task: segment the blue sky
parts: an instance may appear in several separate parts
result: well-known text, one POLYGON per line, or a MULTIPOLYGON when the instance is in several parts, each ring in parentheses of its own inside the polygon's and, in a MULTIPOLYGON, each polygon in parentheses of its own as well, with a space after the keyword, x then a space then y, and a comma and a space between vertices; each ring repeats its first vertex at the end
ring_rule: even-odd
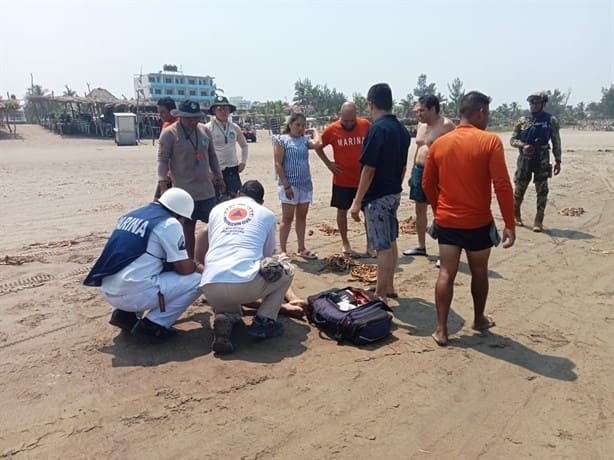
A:
POLYGON ((83 94, 88 87, 105 87, 118 96, 134 97, 133 74, 161 71, 162 64, 177 64, 185 73, 211 75, 228 96, 242 96, 251 100, 292 99, 294 81, 307 77, 314 83, 325 83, 349 95, 356 91, 365 94, 372 83, 388 81, 397 100, 415 88, 418 75, 424 72, 443 94, 448 94, 447 84, 459 76, 466 90, 476 89, 491 95, 495 105, 505 102, 523 102, 528 92, 538 89, 571 90, 570 103, 599 101, 602 88, 614 83, 614 0, 517 0, 411 1, 407 0, 301 1, 261 0, 176 1, 84 0, 22 0, 3 2, 0 42, 0 91, 23 96, 33 73, 35 82, 60 94, 66 84, 83 94))

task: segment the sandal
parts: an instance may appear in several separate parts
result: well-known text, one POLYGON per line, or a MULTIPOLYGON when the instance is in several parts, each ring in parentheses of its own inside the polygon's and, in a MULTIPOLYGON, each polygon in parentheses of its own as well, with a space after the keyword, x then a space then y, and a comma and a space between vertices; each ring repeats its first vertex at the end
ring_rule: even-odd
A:
POLYGON ((318 258, 317 254, 306 248, 301 251, 297 253, 297 256, 302 257, 305 259, 310 260, 314 260, 318 258))
POLYGON ((403 255, 408 256, 425 256, 427 255, 426 250, 425 248, 416 247, 414 248, 403 251, 403 255))

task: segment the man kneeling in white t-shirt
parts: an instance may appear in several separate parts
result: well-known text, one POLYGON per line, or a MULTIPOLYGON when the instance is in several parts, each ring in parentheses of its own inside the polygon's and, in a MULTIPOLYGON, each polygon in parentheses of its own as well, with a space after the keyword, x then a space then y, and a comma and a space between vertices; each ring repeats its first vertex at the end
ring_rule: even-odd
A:
POLYGON ((214 207, 210 214, 208 228, 208 248, 205 258, 205 267, 200 285, 201 289, 215 313, 213 350, 221 353, 234 351, 230 337, 234 324, 241 320, 241 306, 262 298, 262 302, 248 330, 249 335, 257 339, 266 339, 283 335, 283 325, 277 321, 277 316, 294 276, 293 266, 288 261, 278 261, 272 258, 276 243, 276 217, 273 212, 263 206, 264 188, 258 181, 249 180, 240 188, 239 197, 222 203, 214 207))

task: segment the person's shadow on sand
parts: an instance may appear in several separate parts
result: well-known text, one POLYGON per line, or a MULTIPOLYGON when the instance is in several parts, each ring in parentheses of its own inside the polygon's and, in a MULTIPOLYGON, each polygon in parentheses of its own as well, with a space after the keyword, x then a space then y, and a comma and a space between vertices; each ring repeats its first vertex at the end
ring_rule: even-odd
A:
MULTIPOLYGON (((467 262, 460 260, 459 263, 458 272, 470 275, 471 274, 469 266, 467 262)), ((399 258, 399 265, 398 269, 401 265, 407 265, 412 263, 417 257, 415 256, 403 256, 399 258)), ((502 277, 498 272, 490 269, 488 271, 488 277, 491 279, 501 279, 502 277)), ((436 263, 439 257, 429 255, 427 258, 429 262, 436 263)), ((438 270, 435 266, 434 269, 438 270)), ((423 258, 423 256, 417 256, 423 258)), ((397 272, 399 271, 397 268, 397 272)))
MULTIPOLYGON (((213 339, 213 333, 211 328, 212 314, 208 311, 193 314, 179 319, 175 324, 178 335, 163 343, 144 343, 125 332, 121 332, 113 338, 113 344, 101 347, 99 351, 112 355, 112 367, 135 366, 149 367, 172 362, 178 362, 187 361, 212 353, 211 346, 213 339), (199 323, 196 327, 185 329, 185 323, 199 323)), ((302 343, 306 340, 309 327, 305 322, 296 321, 285 317, 280 317, 280 321, 284 324, 285 332, 282 337, 263 341, 252 340, 247 334, 244 324, 238 323, 233 331, 232 339, 235 346, 235 352, 226 355, 216 354, 217 358, 228 360, 240 360, 269 363, 279 362, 287 357, 299 355, 307 349, 302 343)), ((252 320, 247 320, 248 325, 252 320)))
MULTIPOLYGON (((243 323, 239 323, 234 327, 232 335, 232 341, 235 351, 228 354, 215 354, 216 358, 226 361, 246 361, 262 363, 276 363, 281 361, 285 358, 299 355, 306 351, 304 343, 307 339, 310 328, 306 321, 293 319, 283 316, 279 316, 277 320, 281 321, 284 327, 284 333, 281 337, 260 341, 250 338, 247 332, 247 325, 251 324, 251 316, 255 315, 255 311, 250 311, 244 313, 243 323)), ((209 344, 209 350, 212 338, 209 344)))
MULTIPOLYGON (((436 312, 434 304, 421 298, 412 297, 408 298, 398 298, 399 305, 392 307, 392 313, 397 320, 395 326, 407 330, 409 334, 416 336, 430 336, 436 328, 436 312)), ((448 326, 450 335, 457 333, 463 326, 466 321, 451 308, 449 314, 448 326)))
POLYGON ((510 338, 496 334, 491 331, 484 334, 463 335, 458 337, 450 337, 448 346, 459 348, 470 348, 495 358, 503 360, 515 365, 523 367, 530 371, 543 376, 564 381, 575 381, 578 377, 574 371, 575 363, 568 358, 550 355, 541 354, 530 348, 510 338))
POLYGON ((593 235, 585 232, 574 230, 567 229, 545 228, 543 231, 543 233, 551 237, 559 238, 563 238, 571 240, 594 239, 593 235))

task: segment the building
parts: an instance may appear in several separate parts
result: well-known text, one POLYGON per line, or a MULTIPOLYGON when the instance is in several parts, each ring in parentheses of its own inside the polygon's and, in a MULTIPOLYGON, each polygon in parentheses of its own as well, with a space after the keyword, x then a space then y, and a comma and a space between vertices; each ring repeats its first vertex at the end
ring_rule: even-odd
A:
POLYGON ((242 96, 238 96, 234 97, 229 97, 229 102, 237 107, 238 110, 250 110, 252 107, 252 102, 243 98, 242 96))
POLYGON ((156 73, 152 73, 141 75, 135 75, 134 80, 136 97, 142 99, 158 100, 163 97, 170 97, 175 100, 180 101, 188 98, 198 101, 203 108, 209 107, 213 101, 216 95, 216 85, 214 82, 214 77, 206 76, 187 75, 182 72, 177 70, 177 66, 171 65, 164 65, 163 70, 156 73))

